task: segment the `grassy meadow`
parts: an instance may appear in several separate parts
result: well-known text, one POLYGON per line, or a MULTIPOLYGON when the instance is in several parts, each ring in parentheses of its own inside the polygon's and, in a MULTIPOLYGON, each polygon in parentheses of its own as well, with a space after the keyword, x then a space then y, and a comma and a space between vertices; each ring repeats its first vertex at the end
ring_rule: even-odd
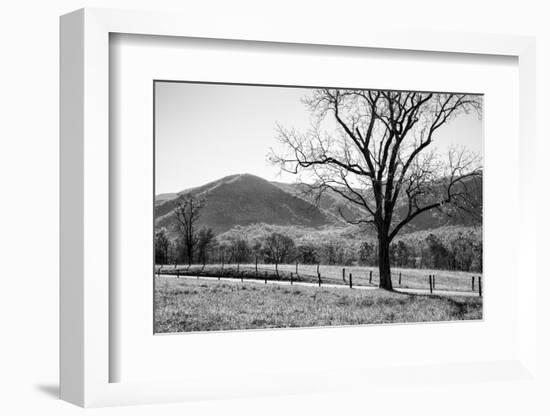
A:
POLYGON ((192 279, 179 279, 175 276, 155 276, 155 332, 159 333, 299 327, 330 326, 390 323, 477 320, 482 318, 482 299, 477 297, 447 297, 405 294, 378 290, 362 290, 269 284, 192 279))
MULTIPOLYGON (((436 275, 436 288, 439 290, 462 291, 471 291, 471 277, 476 275, 476 288, 477 286, 477 276, 480 274, 458 271, 433 270, 429 269, 416 269, 392 267, 392 281, 394 288, 429 289, 428 275, 436 275), (401 287, 399 284, 399 275, 401 272, 401 287)), ((378 286, 379 280, 378 267, 357 266, 320 265, 319 270, 322 277, 332 281, 343 282, 342 274, 344 268, 346 279, 351 272, 354 285, 362 285, 367 286, 371 285, 378 286), (369 285, 369 275, 372 270, 372 283, 369 285)), ((299 265, 298 268, 299 275, 308 276, 317 276, 317 265, 299 265)), ((292 264, 287 265, 278 265, 279 271, 295 272, 296 266, 292 264)), ((273 269, 274 265, 267 264, 257 265, 260 270, 273 269)), ((255 265, 246 265, 247 268, 253 268, 255 265)))

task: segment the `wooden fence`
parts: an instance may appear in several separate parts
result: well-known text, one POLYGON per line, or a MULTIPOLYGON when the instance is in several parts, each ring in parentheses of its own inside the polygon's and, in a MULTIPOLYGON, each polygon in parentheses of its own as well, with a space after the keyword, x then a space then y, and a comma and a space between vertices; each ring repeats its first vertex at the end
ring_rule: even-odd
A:
MULTIPOLYGON (((301 265, 297 263, 290 265, 260 265, 256 264, 244 265, 239 264, 233 265, 224 264, 221 268, 222 273, 217 273, 218 281, 222 277, 231 277, 239 279, 243 282, 250 279, 263 280, 265 284, 269 281, 289 281, 291 285, 299 281, 304 281, 312 283, 316 282, 320 288, 324 283, 329 284, 338 284, 347 286, 351 289, 358 286, 377 286, 376 278, 373 268, 354 266, 343 267, 322 265, 301 265), (341 280, 336 278, 337 270, 341 271, 341 280)), ((432 294, 436 291, 475 292, 481 297, 483 295, 481 275, 464 276, 464 273, 459 276, 455 272, 443 271, 439 273, 431 273, 425 274, 420 269, 394 271, 392 278, 395 288, 419 290, 425 290, 432 294)), ((216 265, 187 265, 179 267, 178 265, 160 265, 155 268, 156 274, 166 273, 178 276, 183 275, 204 276, 211 275, 217 277, 212 271, 216 265)))

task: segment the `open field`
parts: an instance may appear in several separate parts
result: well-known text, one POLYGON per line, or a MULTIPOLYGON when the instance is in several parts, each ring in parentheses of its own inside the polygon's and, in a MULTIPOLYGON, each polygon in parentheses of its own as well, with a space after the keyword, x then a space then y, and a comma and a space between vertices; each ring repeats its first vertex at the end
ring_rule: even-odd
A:
MULTIPOLYGON (((258 264, 258 275, 254 264, 243 264, 238 266, 233 264, 231 265, 206 265, 203 270, 202 265, 193 265, 189 268, 181 265, 176 268, 172 265, 163 266, 162 272, 170 274, 193 275, 202 275, 228 277, 236 277, 260 279, 265 278, 269 280, 289 280, 292 272, 294 280, 317 283, 317 265, 298 265, 298 274, 296 274, 296 264, 290 264, 278 265, 278 275, 273 264, 258 264)), ((472 292, 471 280, 472 276, 476 276, 474 291, 478 291, 478 279, 479 273, 473 273, 458 271, 430 270, 426 269, 410 269, 392 268, 392 280, 394 288, 429 289, 428 275, 435 275, 435 289, 442 290, 472 292), (401 285, 399 285, 399 276, 401 272, 401 285)), ((379 276, 377 267, 358 266, 319 265, 322 282, 334 284, 346 284, 351 272, 354 286, 378 286, 379 276), (369 275, 372 270, 372 283, 369 283, 369 275), (341 277, 344 268, 346 281, 341 277)))
POLYGON ((337 288, 323 288, 299 286, 266 285, 249 282, 244 283, 236 282, 181 279, 169 276, 155 277, 155 333, 176 332, 324 326, 462 320, 482 319, 482 299, 475 297, 444 297, 393 293, 381 290, 345 290, 337 288))
MULTIPOLYGON (((436 275, 436 288, 442 290, 465 291, 471 291, 471 277, 476 275, 476 289, 477 287, 477 276, 480 274, 457 271, 452 271, 421 269, 406 269, 392 267, 392 282, 395 288, 429 289, 428 275, 436 275), (401 286, 399 286, 399 273, 401 273, 401 286)), ((359 285, 369 285, 369 275, 372 270, 372 284, 378 287, 379 279, 378 267, 356 266, 320 265, 319 270, 322 277, 342 282, 343 284, 342 273, 343 269, 345 269, 346 280, 351 272, 353 279, 353 283, 359 285)), ((300 275, 305 275, 316 276, 317 272, 317 265, 298 265, 298 271, 300 275)), ((278 265, 279 270, 291 272, 295 272, 296 265, 278 265)), ((266 268, 273 269, 275 265, 267 265, 263 264, 257 266, 263 270, 266 268)), ((246 267, 253 268, 255 265, 248 265, 246 267)))

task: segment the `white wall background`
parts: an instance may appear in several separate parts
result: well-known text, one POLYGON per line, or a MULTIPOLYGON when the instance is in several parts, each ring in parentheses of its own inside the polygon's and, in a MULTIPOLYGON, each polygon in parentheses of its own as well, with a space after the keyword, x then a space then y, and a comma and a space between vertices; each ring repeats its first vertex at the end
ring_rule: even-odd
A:
MULTIPOLYGON (((107 1, 21 0, 3 3, 0 12, 1 71, 0 104, 0 172, 2 195, 0 207, 1 262, 0 309, 0 413, 8 415, 27 414, 77 414, 83 410, 57 400, 58 352, 58 16, 83 6, 143 9, 176 10, 194 14, 207 25, 212 14, 221 14, 232 20, 260 17, 280 22, 282 30, 289 25, 301 25, 304 20, 313 19, 334 27, 349 25, 368 25, 370 20, 389 19, 406 27, 424 27, 443 30, 536 35, 538 44, 538 100, 539 162, 538 187, 541 192, 539 207, 539 261, 541 266, 548 247, 541 238, 548 233, 548 189, 547 156, 550 150, 545 126, 550 109, 548 101, 550 74, 550 13, 545 8, 547 2, 534 0, 496 1, 465 0, 448 2, 423 0, 393 0, 388 2, 367 0, 311 1, 285 0, 257 2, 242 0, 223 1, 115 0, 107 1)), ((97 414, 217 414, 339 414, 352 413, 391 414, 395 413, 448 414, 547 414, 550 405, 539 400, 545 392, 531 391, 528 384, 520 386, 501 383, 488 387, 489 395, 483 395, 474 387, 462 383, 450 388, 434 385, 429 395, 421 389, 402 393, 396 398, 390 389, 385 396, 370 397, 368 390, 361 398, 340 393, 327 396, 264 398, 257 399, 94 410, 97 414)), ((547 319, 546 328, 540 327, 546 353, 550 352, 547 319)), ((540 313, 548 317, 548 303, 539 302, 540 313)), ((548 369, 548 358, 540 353, 541 365, 548 369)), ((542 297, 549 284, 545 282, 538 290, 542 297)))

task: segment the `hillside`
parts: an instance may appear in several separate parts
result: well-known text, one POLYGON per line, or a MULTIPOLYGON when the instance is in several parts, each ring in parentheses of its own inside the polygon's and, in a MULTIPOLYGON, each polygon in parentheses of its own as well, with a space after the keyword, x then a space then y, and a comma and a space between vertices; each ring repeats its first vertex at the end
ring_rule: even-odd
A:
POLYGON ((309 189, 308 185, 301 183, 293 183, 271 182, 275 185, 286 192, 290 193, 312 204, 316 205, 328 215, 332 216, 337 223, 346 224, 343 217, 349 220, 355 220, 364 217, 366 211, 360 207, 350 202, 334 191, 330 190, 326 190, 317 200, 316 196, 309 189))
MULTIPOLYGON (((348 224, 341 218, 340 211, 349 219, 364 218, 365 214, 361 207, 353 205, 335 191, 325 192, 317 201, 314 195, 307 192, 307 185, 298 183, 294 184, 271 182, 251 174, 238 174, 225 177, 201 186, 175 193, 158 195, 155 199, 155 227, 165 227, 170 231, 174 230, 176 225, 174 211, 181 199, 189 194, 205 199, 206 204, 201 213, 200 224, 212 228, 215 234, 223 233, 235 227, 262 223, 271 225, 313 228, 345 228, 348 224)), ((474 216, 453 210, 450 215, 437 211, 429 211, 417 217, 403 232, 409 232, 433 229, 451 225, 470 226, 475 224, 474 216)), ((475 184, 479 204, 474 209, 481 215, 481 178, 475 184)), ((396 211, 396 217, 405 212, 404 203, 396 211)))
POLYGON ((318 227, 335 224, 337 220, 303 199, 284 191, 270 182, 259 177, 247 174, 240 174, 226 177, 202 186, 180 192, 177 197, 157 204, 155 208, 155 219, 156 226, 172 230, 175 226, 174 210, 182 197, 191 194, 205 199, 206 204, 201 213, 200 224, 212 228, 215 233, 221 233, 239 225, 244 226, 257 223, 267 223, 275 225, 310 227, 318 227))
MULTIPOLYGON (((482 208, 482 178, 471 179, 468 185, 476 202, 472 208, 473 215, 462 210, 448 208, 447 214, 437 210, 428 211, 416 217, 402 232, 409 232, 425 230, 455 225, 460 226, 473 226, 478 224, 476 218, 481 216, 482 208)), ((361 218, 365 218, 368 214, 364 208, 350 202, 333 190, 326 190, 318 199, 314 193, 309 192, 308 185, 301 183, 296 183, 292 184, 277 182, 271 182, 281 189, 307 201, 312 204, 316 204, 321 210, 335 218, 337 223, 345 223, 341 215, 348 220, 356 220, 361 218)), ((398 201, 394 215, 394 220, 397 221, 400 217, 404 217, 407 211, 407 202, 403 199, 398 201)))
POLYGON ((165 202, 173 199, 178 197, 178 193, 165 193, 163 194, 159 194, 155 196, 155 206, 160 205, 165 202))

